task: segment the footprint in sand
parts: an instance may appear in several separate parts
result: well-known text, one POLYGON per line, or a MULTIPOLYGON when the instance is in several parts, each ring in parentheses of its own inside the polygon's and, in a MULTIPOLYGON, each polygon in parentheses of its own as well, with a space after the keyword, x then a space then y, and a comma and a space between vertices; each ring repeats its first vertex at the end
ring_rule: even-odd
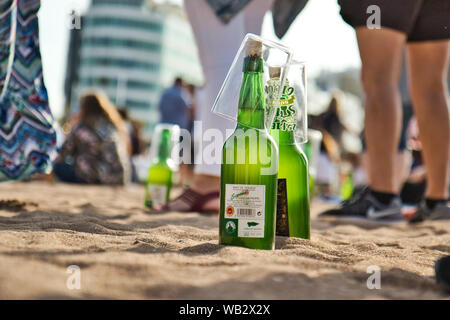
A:
POLYGON ((24 210, 27 206, 31 206, 38 207, 38 204, 33 202, 24 202, 14 199, 10 200, 0 200, 0 210, 11 211, 16 212, 24 210))

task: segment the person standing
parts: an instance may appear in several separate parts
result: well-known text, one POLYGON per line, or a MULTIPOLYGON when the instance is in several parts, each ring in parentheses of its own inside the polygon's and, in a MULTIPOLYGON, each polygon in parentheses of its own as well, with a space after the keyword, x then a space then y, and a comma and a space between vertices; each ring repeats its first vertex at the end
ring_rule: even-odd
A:
POLYGON ((450 14, 450 2, 446 0, 339 0, 342 18, 355 28, 362 64, 362 81, 365 94, 365 135, 370 166, 369 171, 370 191, 352 202, 343 204, 340 208, 324 212, 323 215, 352 216, 361 216, 375 220, 401 218, 401 203, 399 197, 399 185, 396 180, 396 155, 400 137, 402 113, 400 92, 398 87, 402 66, 403 53, 406 48, 409 87, 415 115, 418 121, 425 164, 427 168, 427 187, 425 197, 410 222, 418 222, 428 219, 450 218, 448 203, 450 134, 449 104, 447 74, 449 64, 450 14), (379 13, 380 26, 368 27, 369 10, 379 13))
MULTIPOLYGON (((202 126, 201 132, 195 132, 196 136, 202 137, 204 132, 210 129, 220 130, 222 137, 226 139, 226 129, 234 129, 235 125, 231 120, 226 120, 211 112, 211 108, 235 56, 244 37, 248 33, 260 34, 264 15, 271 7, 273 0, 185 0, 184 5, 195 36, 205 80, 205 84, 197 93, 197 106, 196 119, 202 126)), ((203 212, 219 211, 220 169, 221 163, 210 164, 203 161, 198 161, 195 165, 193 181, 190 187, 183 192, 181 196, 168 203, 162 210, 183 211, 194 211, 203 212)), ((201 160, 203 150, 196 154, 197 160, 201 160)), ((222 141, 213 141, 217 146, 222 145, 222 141)), ((216 153, 221 151, 216 148, 216 153)))
POLYGON ((160 112, 161 117, 160 122, 165 123, 174 124, 178 125, 182 129, 188 130, 190 126, 191 117, 190 116, 190 103, 188 98, 183 89, 183 80, 179 77, 177 77, 174 82, 172 86, 164 91, 160 99, 158 107, 160 112))

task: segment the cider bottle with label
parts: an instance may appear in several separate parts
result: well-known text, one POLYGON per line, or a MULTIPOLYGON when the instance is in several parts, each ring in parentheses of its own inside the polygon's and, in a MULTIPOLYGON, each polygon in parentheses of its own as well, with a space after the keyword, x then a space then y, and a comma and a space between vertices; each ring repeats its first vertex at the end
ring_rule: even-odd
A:
MULTIPOLYGON (((276 224, 276 234, 280 236, 294 237, 310 239, 310 210, 308 162, 306 157, 296 141, 295 132, 297 124, 296 115, 297 111, 296 96, 294 86, 289 85, 289 78, 287 78, 281 97, 280 103, 272 127, 271 134, 278 145, 279 153, 278 186, 276 224)), ((272 76, 276 77, 278 73, 274 72, 272 76)))
POLYGON ((265 90, 263 80, 262 42, 256 40, 250 40, 246 43, 243 67, 243 78, 240 91, 236 131, 225 141, 222 152, 219 239, 220 244, 239 246, 256 249, 274 249, 278 159, 278 152, 274 141, 265 128, 265 90))
POLYGON ((156 156, 153 158, 148 171, 148 176, 146 185, 145 206, 150 209, 157 209, 168 202, 169 200, 173 179, 173 175, 176 170, 176 166, 170 156, 171 132, 169 128, 163 128, 160 132, 156 156))

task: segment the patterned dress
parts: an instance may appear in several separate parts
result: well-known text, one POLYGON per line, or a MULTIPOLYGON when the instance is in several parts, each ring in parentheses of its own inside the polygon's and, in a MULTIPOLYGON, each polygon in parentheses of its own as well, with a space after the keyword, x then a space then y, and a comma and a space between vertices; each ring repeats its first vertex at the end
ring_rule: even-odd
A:
POLYGON ((49 172, 51 168, 51 162, 56 156, 56 135, 53 125, 53 118, 49 108, 47 93, 43 80, 41 56, 39 46, 37 13, 40 6, 40 0, 0 0, 0 141, 0 181, 21 179, 26 178, 37 172, 49 172))

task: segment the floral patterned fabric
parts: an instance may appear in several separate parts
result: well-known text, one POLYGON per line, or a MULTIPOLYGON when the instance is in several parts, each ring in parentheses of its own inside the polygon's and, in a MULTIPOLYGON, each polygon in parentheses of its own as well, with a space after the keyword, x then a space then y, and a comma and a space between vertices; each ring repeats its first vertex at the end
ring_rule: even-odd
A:
POLYGON ((121 155, 121 143, 118 132, 112 124, 106 120, 99 120, 95 128, 90 127, 82 124, 75 127, 64 143, 60 154, 63 161, 72 167, 77 180, 81 183, 92 184, 101 184, 116 185, 123 184, 125 175, 124 171, 125 165, 121 155))
POLYGON ((51 172, 52 161, 56 156, 56 133, 53 127, 53 118, 49 108, 47 93, 43 80, 41 59, 38 34, 39 34, 37 14, 40 6, 40 0, 0 0, 0 141, 0 181, 24 179, 38 172, 51 172))

